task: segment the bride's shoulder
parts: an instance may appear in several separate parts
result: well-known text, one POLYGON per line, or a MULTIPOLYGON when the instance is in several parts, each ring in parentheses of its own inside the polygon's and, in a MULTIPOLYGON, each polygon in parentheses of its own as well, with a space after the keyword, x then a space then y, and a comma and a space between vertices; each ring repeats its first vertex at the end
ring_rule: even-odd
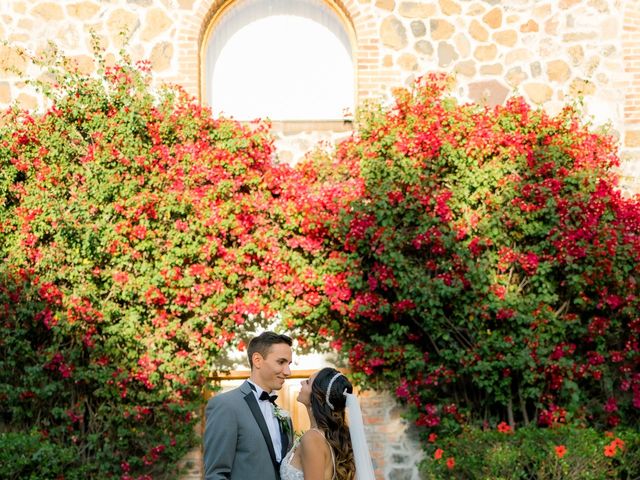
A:
POLYGON ((319 429, 311 428, 304 433, 301 438, 300 442, 304 448, 318 448, 320 445, 325 446, 326 441, 323 433, 319 429))

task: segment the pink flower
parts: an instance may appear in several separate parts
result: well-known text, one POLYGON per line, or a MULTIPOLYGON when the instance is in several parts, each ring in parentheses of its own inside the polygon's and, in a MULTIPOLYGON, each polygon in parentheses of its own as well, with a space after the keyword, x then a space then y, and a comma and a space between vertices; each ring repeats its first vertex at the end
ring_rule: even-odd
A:
POLYGON ((113 281, 119 284, 124 284, 128 282, 129 278, 128 279, 128 274, 125 272, 117 271, 112 274, 113 281))

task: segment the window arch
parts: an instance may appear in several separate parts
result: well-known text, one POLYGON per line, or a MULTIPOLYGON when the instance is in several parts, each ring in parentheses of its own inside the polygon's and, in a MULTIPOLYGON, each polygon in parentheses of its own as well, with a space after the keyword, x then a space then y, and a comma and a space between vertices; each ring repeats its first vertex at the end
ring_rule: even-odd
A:
POLYGON ((343 119, 345 110, 352 112, 355 101, 355 72, 351 40, 338 14, 324 0, 239 0, 230 7, 223 10, 212 23, 205 45, 204 92, 206 101, 216 115, 222 113, 240 120, 249 120, 259 117, 277 120, 328 120, 343 119))

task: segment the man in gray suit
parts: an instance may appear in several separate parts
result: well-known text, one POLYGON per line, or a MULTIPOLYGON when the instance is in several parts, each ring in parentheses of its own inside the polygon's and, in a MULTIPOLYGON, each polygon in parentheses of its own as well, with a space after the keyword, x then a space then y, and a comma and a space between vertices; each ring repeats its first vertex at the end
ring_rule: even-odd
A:
POLYGON ((292 341, 290 337, 272 332, 265 332, 250 341, 247 351, 251 372, 250 378, 239 387, 233 390, 213 396, 206 407, 206 423, 204 435, 204 463, 206 480, 228 479, 233 480, 279 480, 279 465, 291 446, 293 429, 290 416, 283 419, 276 416, 275 397, 273 392, 281 389, 286 378, 291 375, 290 366, 292 359, 292 341))

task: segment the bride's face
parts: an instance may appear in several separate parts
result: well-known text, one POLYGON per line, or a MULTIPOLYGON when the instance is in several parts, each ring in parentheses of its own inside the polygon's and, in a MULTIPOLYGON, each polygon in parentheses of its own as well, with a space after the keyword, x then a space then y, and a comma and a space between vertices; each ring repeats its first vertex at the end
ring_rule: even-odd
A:
POLYGON ((317 371, 309 379, 301 381, 301 388, 297 398, 297 401, 305 405, 306 406, 310 406, 311 389, 313 382, 317 375, 317 371))

